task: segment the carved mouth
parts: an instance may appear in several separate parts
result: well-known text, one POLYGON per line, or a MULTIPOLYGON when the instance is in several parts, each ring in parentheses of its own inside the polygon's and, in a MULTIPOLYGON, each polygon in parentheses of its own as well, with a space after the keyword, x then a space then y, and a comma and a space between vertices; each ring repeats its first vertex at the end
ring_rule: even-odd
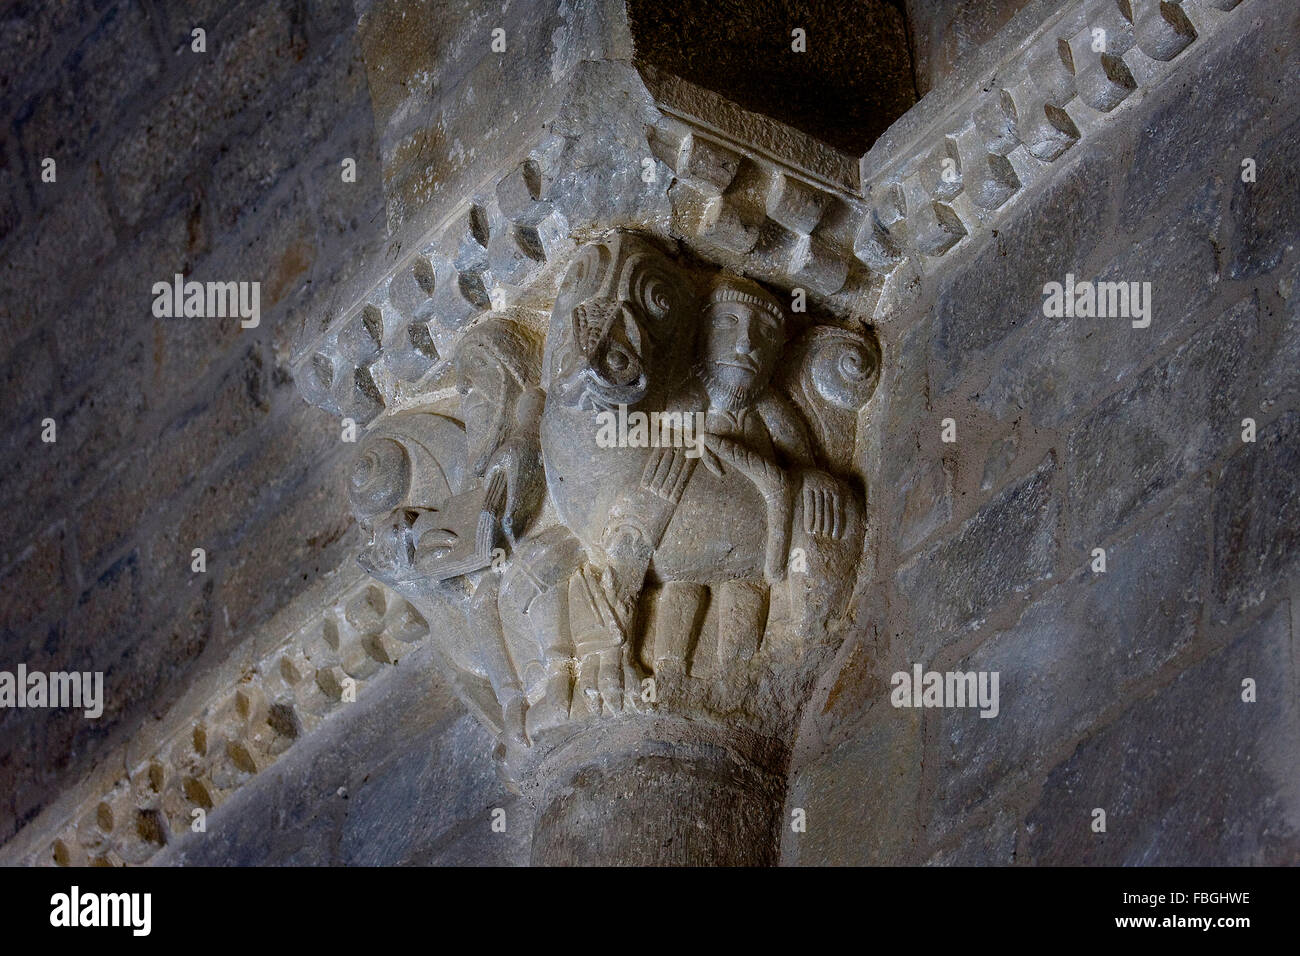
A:
POLYGON ((758 363, 751 360, 746 360, 728 361, 720 361, 715 364, 721 367, 729 367, 743 370, 750 373, 757 373, 759 369, 758 363))

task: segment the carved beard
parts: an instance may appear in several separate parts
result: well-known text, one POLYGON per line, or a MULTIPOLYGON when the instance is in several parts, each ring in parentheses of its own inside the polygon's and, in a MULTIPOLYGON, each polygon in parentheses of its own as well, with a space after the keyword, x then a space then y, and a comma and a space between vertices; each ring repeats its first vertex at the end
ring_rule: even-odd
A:
POLYGON ((713 410, 728 412, 735 412, 750 406, 766 389, 767 383, 756 376, 748 386, 737 386, 721 381, 714 372, 711 364, 706 362, 697 366, 697 375, 703 383, 713 410))

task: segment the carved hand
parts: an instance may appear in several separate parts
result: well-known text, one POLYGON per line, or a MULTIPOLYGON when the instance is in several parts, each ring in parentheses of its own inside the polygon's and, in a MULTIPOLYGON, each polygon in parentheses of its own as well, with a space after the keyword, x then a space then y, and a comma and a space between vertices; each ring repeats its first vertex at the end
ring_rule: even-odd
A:
POLYGON ((721 475, 721 469, 714 466, 719 463, 732 465, 749 478, 765 499, 774 500, 784 495, 789 485, 789 477, 783 468, 735 440, 707 433, 700 437, 706 453, 703 457, 707 467, 721 475))
POLYGON ((845 510, 844 492, 840 483, 824 472, 810 470, 802 474, 802 496, 803 523, 805 532, 816 537, 829 537, 835 540, 842 539, 847 529, 845 510))

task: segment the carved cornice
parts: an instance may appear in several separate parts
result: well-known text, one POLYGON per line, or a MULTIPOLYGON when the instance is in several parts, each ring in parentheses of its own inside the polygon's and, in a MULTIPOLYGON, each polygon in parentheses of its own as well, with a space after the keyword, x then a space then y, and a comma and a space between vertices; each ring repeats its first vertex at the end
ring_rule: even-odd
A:
POLYGON ((1189 49, 1215 35, 1244 0, 1082 0, 1067 5, 1032 32, 1011 55, 981 75, 965 76, 961 94, 935 106, 923 101, 914 112, 924 117, 904 117, 862 160, 863 193, 870 201, 870 215, 860 224, 853 246, 856 259, 886 278, 886 287, 874 310, 878 320, 908 301, 902 287, 966 241, 990 232, 1077 144, 1095 136, 1171 74, 1189 49))
POLYGON ((1081 0, 1065 5, 984 76, 972 77, 961 93, 935 105, 933 95, 915 108, 923 124, 906 115, 852 171, 847 157, 774 120, 750 116, 711 92, 645 67, 645 80, 621 63, 580 71, 569 107, 542 123, 534 147, 495 173, 331 327, 300 342, 295 370, 304 398, 337 414, 367 423, 447 370, 440 362, 463 327, 480 315, 521 305, 547 309, 575 240, 614 226, 629 226, 684 245, 706 259, 788 290, 802 287, 812 301, 838 314, 880 324, 907 304, 919 276, 938 267, 945 256, 994 230, 1076 145, 1094 135, 1171 74, 1182 57, 1237 15, 1243 0, 1081 0), (574 105, 597 83, 612 83, 625 116, 619 131, 574 105), (1095 30, 1105 30, 1104 48, 1095 49, 1095 30), (651 182, 641 178, 653 158, 651 182))
POLYGON ((129 772, 99 788, 83 787, 74 804, 52 810, 0 850, 4 863, 23 865, 136 865, 146 863, 167 844, 191 832, 196 810, 213 811, 359 696, 372 681, 428 637, 428 624, 409 603, 376 583, 361 578, 258 659, 214 687, 195 708, 177 708, 164 723, 170 729, 155 745, 129 755, 129 772))

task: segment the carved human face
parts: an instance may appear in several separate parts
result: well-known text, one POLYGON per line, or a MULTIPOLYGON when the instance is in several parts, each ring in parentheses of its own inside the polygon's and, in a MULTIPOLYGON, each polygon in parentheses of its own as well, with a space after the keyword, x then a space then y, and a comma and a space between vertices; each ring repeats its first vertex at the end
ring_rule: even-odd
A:
POLYGON ((782 325, 768 310, 745 303, 724 301, 710 304, 706 311, 702 355, 709 376, 713 381, 730 388, 751 391, 761 389, 769 381, 782 347, 784 336, 782 325))

